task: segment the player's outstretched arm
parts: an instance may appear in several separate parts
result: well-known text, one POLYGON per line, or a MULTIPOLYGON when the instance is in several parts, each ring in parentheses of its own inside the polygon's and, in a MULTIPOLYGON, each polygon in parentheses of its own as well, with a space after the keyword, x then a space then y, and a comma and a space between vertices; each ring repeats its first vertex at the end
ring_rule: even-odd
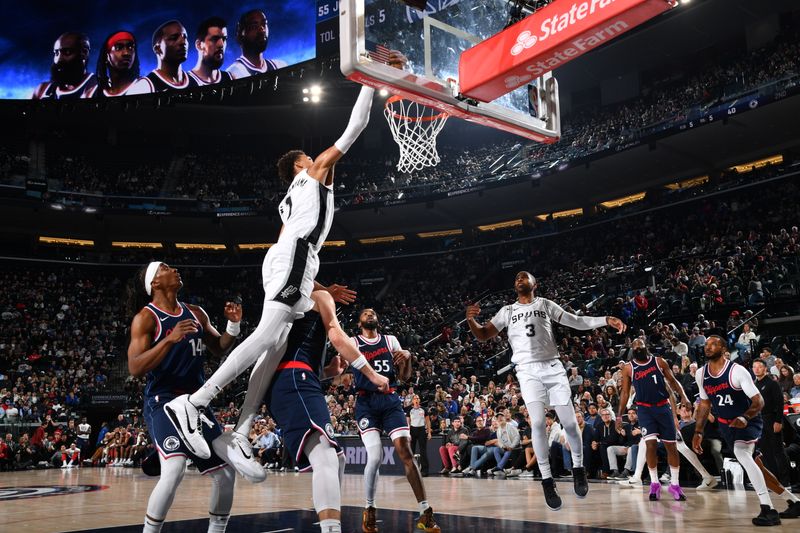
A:
POLYGON ((354 302, 357 296, 357 292, 348 288, 348 286, 343 286, 334 283, 326 287, 314 279, 314 291, 323 290, 329 292, 336 303, 348 305, 354 302))
POLYGON ((482 308, 477 304, 473 304, 466 307, 466 319, 470 330, 477 340, 483 342, 495 337, 500 333, 496 326, 490 321, 482 325, 478 323, 475 319, 480 313, 482 308))
POLYGON ((134 317, 131 327, 131 339, 128 350, 128 365, 130 374, 136 377, 141 377, 157 367, 168 353, 172 346, 183 339, 186 335, 198 332, 196 321, 189 319, 180 321, 169 335, 160 341, 154 346, 150 347, 152 340, 152 333, 155 329, 155 320, 150 312, 142 310, 134 317))
POLYGON ((622 383, 619 402, 618 412, 616 420, 619 421, 618 427, 621 427, 622 416, 625 411, 626 410, 630 394, 631 382, 631 367, 627 363, 622 369, 622 383))
MULTIPOLYGON (((307 172, 312 178, 329 186, 333 180, 333 167, 350 148, 368 124, 374 92, 372 87, 362 86, 361 90, 354 106, 347 126, 341 137, 329 148, 317 157, 307 172)), ((390 51, 388 63, 400 69, 408 62, 404 55, 397 51, 390 51)))
POLYGON ((313 291, 311 297, 315 303, 315 307, 321 315, 330 342, 341 356, 355 368, 362 372, 371 382, 377 386, 379 391, 389 390, 388 378, 377 373, 360 352, 352 341, 342 329, 336 316, 333 297, 326 291, 313 291))
POLYGON ((610 316, 597 317, 579 316, 568 312, 554 302, 548 301, 552 318, 556 322, 560 324, 574 329, 581 330, 597 329, 606 326, 614 327, 621 335, 627 328, 626 324, 616 317, 610 316))

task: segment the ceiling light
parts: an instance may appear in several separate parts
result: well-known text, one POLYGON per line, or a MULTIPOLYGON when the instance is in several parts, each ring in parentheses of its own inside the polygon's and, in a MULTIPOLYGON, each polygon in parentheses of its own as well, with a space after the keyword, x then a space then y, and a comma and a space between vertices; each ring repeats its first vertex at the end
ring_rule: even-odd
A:
POLYGON ((317 95, 313 95, 311 98, 311 102, 315 103, 319 103, 320 101, 320 97, 317 95))
POLYGON ((315 85, 310 87, 310 92, 312 96, 321 95, 322 91, 321 87, 319 85, 315 85))
POLYGON ((303 97, 303 102, 309 102, 309 98, 307 97, 303 97))
POLYGON ((303 94, 307 94, 309 93, 309 89, 307 88, 303 88, 302 92, 303 94))
POLYGON ((384 89, 381 89, 379 92, 380 96, 383 97, 387 97, 389 93, 388 90, 384 89))

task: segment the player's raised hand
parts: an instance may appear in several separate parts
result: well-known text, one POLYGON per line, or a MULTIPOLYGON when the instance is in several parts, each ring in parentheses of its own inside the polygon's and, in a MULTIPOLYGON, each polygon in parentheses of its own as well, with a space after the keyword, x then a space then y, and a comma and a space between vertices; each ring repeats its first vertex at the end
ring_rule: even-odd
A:
POLYGON ((620 319, 616 317, 612 316, 606 317, 607 325, 616 329, 619 334, 621 334, 625 332, 628 326, 620 319))
POLYGON ((703 454, 703 449, 701 444, 702 442, 702 435, 700 434, 695 433, 692 440, 692 447, 695 452, 699 455, 703 454))
POLYGON ((240 322, 242 318, 242 304, 231 301, 225 303, 224 313, 224 317, 231 322, 240 322))
POLYGON ((408 62, 407 57, 401 52, 397 50, 392 50, 389 52, 387 64, 395 68, 401 69, 405 69, 408 62))
POLYGON ((332 284, 325 289, 332 295, 335 302, 348 305, 354 302, 357 296, 357 292, 349 289, 347 286, 343 286, 336 284, 332 284))
POLYGON ((480 314, 481 310, 480 306, 477 304, 472 304, 467 306, 466 311, 466 319, 475 319, 480 314))
POLYGON ((180 342, 182 340, 188 335, 198 332, 198 325, 196 321, 192 319, 186 319, 178 322, 166 338, 168 340, 174 343, 180 342))

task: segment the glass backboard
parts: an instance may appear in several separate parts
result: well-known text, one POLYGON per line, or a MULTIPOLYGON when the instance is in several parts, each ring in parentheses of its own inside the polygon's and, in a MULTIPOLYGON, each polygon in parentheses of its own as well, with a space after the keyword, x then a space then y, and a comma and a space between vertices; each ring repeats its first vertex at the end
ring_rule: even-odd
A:
POLYGON ((541 142, 555 142, 560 136, 560 119, 557 82, 550 72, 528 84, 491 102, 483 102, 461 97, 458 86, 459 58, 464 51, 503 30, 509 21, 509 2, 505 0, 430 0, 425 11, 419 11, 396 0, 341 0, 340 5, 340 50, 342 71, 349 79, 376 87, 385 88, 394 93, 444 111, 450 115, 514 133, 541 142), (393 49, 399 50, 410 60, 404 71, 385 64, 386 52, 393 49))

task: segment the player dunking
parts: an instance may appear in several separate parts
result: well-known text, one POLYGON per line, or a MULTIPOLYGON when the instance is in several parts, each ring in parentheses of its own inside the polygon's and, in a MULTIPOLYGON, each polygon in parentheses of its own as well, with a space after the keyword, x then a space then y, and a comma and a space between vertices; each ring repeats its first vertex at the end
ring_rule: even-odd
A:
POLYGON ((413 459, 410 440, 410 432, 400 398, 395 391, 395 383, 398 378, 405 380, 411 376, 410 352, 402 349, 396 337, 378 333, 379 324, 377 315, 373 309, 364 309, 359 316, 360 334, 354 340, 360 351, 378 372, 388 378, 392 386, 387 393, 379 390, 361 371, 353 367, 354 380, 357 393, 355 416, 367 454, 367 462, 364 472, 366 495, 366 505, 362 518, 362 532, 367 533, 378 533, 375 503, 375 495, 382 456, 381 432, 385 432, 391 438, 396 451, 404 466, 406 475, 419 505, 420 515, 417 521, 417 528, 428 533, 439 533, 440 529, 434 520, 433 511, 428 502, 420 471, 413 459))
MULTIPOLYGON (((136 377, 146 376, 144 416, 152 440, 159 454, 160 478, 149 498, 143 533, 156 533, 160 531, 185 471, 187 459, 191 460, 203 474, 209 473, 214 485, 209 510, 208 533, 223 533, 226 529, 232 504, 235 474, 219 456, 200 457, 182 444, 164 409, 165 404, 178 395, 201 386, 204 380, 203 366, 205 346, 218 358, 231 348, 238 333, 242 310, 240 305, 228 301, 224 313, 229 322, 225 333, 220 335, 210 322, 209 317, 201 307, 180 302, 176 296, 183 284, 177 270, 161 262, 152 262, 136 274, 129 291, 130 311, 135 314, 132 322, 128 359, 129 372, 136 377)), ((210 411, 198 421, 200 433, 205 442, 210 442, 222 433, 220 425, 210 411)))
POLYGON ((674 399, 669 389, 675 391, 680 395, 682 403, 690 403, 682 387, 677 381, 668 365, 662 358, 653 356, 649 353, 642 339, 638 338, 632 342, 633 360, 622 368, 622 389, 616 421, 617 429, 622 428, 622 415, 626 408, 632 383, 636 393, 637 413, 647 451, 647 462, 651 479, 649 499, 655 501, 660 499, 661 487, 657 472, 657 439, 661 440, 666 448, 671 475, 669 491, 677 501, 685 501, 686 498, 679 484, 679 474, 680 460, 676 445, 677 434, 674 414, 674 399))
POLYGON ((338 376, 349 362, 378 390, 384 393, 388 388, 389 380, 375 371, 342 330, 336 316, 334 300, 327 291, 314 291, 311 296, 315 306, 301 319, 296 320, 289 335, 287 347, 265 399, 273 418, 282 430, 286 446, 302 470, 313 469, 312 488, 313 499, 323 533, 341 533, 341 494, 340 483, 344 468, 344 458, 334 437, 334 430, 319 378, 338 376), (336 356, 325 366, 326 338, 342 356, 336 356))
POLYGON ((560 360, 553 332, 552 322, 583 330, 610 326, 623 333, 627 326, 617 317, 584 317, 569 313, 554 302, 534 295, 536 280, 529 272, 521 271, 515 277, 516 303, 504 306, 487 324, 481 325, 474 319, 481 313, 478 304, 468 306, 466 312, 467 322, 472 333, 480 341, 486 341, 498 335, 504 328, 508 328, 508 337, 513 353, 511 361, 515 366, 522 394, 530 415, 533 446, 543 479, 542 483, 547 506, 553 510, 560 510, 562 503, 551 474, 545 418, 545 406, 552 405, 556 411, 569 442, 573 462, 574 492, 580 499, 588 495, 588 483, 583 462, 583 444, 571 399, 571 393, 565 370, 560 360))
MULTIPOLYGON (((226 433, 214 444, 218 454, 227 452, 226 460, 241 473, 256 481, 264 479, 264 470, 246 451, 250 449, 247 436, 253 419, 281 357, 293 320, 314 307, 310 297, 319 268, 319 252, 330 229, 333 217, 333 184, 335 164, 349 149, 367 125, 374 91, 364 85, 357 100, 344 135, 314 160, 300 150, 290 151, 279 160, 278 168, 281 178, 290 183, 287 193, 278 208, 283 225, 278 241, 267 253, 262 266, 262 275, 265 298, 261 318, 254 332, 232 352, 200 389, 191 395, 182 395, 168 404, 167 411, 185 443, 201 457, 208 457, 210 452, 197 423, 202 411, 221 390, 255 362, 236 431, 226 433)), ((339 299, 349 303, 353 295, 338 291, 339 299)), ((394 61, 402 64, 405 58, 395 52, 394 61)))
POLYGON ((720 433, 747 474, 758 496, 762 510, 751 522, 757 526, 773 526, 781 524, 781 518, 796 518, 800 516, 800 504, 798 498, 787 491, 763 464, 756 443, 763 429, 763 421, 760 414, 765 403, 749 372, 743 367, 730 361, 725 340, 717 335, 709 335, 705 345, 706 364, 695 374, 701 400, 697 410, 695 431, 692 444, 698 454, 702 453, 702 438, 709 411, 713 411, 719 423, 720 433), (773 508, 768 488, 788 502, 789 507, 780 514, 773 508))

